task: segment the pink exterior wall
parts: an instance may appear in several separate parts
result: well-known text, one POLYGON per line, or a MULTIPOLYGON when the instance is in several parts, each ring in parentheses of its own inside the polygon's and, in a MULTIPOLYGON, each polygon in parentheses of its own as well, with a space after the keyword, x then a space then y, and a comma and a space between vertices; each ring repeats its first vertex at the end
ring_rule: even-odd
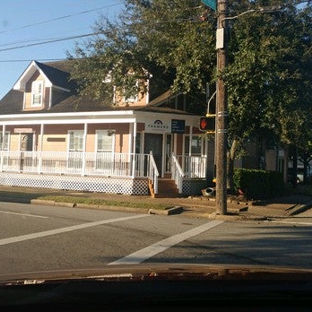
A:
MULTIPOLYGON (((14 126, 6 127, 6 131, 10 131, 10 150, 15 151, 19 150, 19 139, 20 133, 14 133, 14 129, 18 128, 21 133, 23 128, 32 129, 34 133, 35 146, 34 150, 51 151, 55 152, 62 151, 67 151, 68 147, 68 131, 75 130, 84 131, 84 125, 80 124, 66 125, 61 124, 59 125, 45 125, 44 128, 43 139, 41 141, 40 126, 14 126)), ((88 126, 86 148, 86 152, 94 152, 96 145, 96 130, 115 130, 115 152, 120 153, 125 153, 129 152, 129 124, 92 124, 88 126)))

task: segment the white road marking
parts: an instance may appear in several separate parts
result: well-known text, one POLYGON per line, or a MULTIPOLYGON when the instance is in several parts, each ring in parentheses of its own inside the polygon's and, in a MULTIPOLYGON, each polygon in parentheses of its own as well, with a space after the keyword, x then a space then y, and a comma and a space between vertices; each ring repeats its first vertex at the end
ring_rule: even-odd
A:
POLYGON ((312 226, 312 222, 307 222, 291 221, 279 221, 275 220, 277 221, 271 221, 269 222, 278 223, 290 224, 303 225, 308 225, 312 226))
POLYGON ((187 239, 197 235, 219 225, 225 221, 218 220, 214 220, 180 234, 175 235, 160 241, 147 247, 133 253, 125 257, 119 259, 108 264, 108 265, 131 264, 138 264, 159 253, 164 251, 169 248, 187 239))
POLYGON ((23 216, 29 217, 42 218, 49 218, 49 217, 37 215, 27 214, 14 212, 4 211, 0 211, 0 213, 11 214, 23 216))
POLYGON ((83 229, 109 223, 124 221, 151 216, 147 214, 143 214, 145 215, 138 215, 127 217, 118 218, 92 222, 81 224, 64 228, 55 229, 42 232, 34 233, 21 236, 14 237, 2 239, 0 241, 0 246, 23 241, 49 236, 72 231, 83 229))

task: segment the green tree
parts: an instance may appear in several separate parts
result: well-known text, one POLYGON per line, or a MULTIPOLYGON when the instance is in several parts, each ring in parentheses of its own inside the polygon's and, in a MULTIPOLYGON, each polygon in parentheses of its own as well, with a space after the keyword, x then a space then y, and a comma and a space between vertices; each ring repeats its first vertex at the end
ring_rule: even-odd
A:
POLYGON ((206 11, 200 1, 188 0, 174 0, 170 1, 164 0, 145 1, 139 0, 126 0, 125 9, 121 14, 118 20, 113 22, 108 20, 103 16, 94 24, 94 31, 97 35, 93 38, 82 43, 78 43, 73 54, 69 54, 69 58, 80 59, 76 63, 71 77, 79 81, 79 90, 81 95, 87 95, 102 100, 111 94, 112 86, 128 91, 134 93, 133 87, 136 80, 149 74, 153 75, 152 81, 157 86, 158 94, 151 94, 151 97, 155 96, 171 87, 173 91, 192 94, 205 93, 205 86, 207 82, 212 81, 216 61, 215 50, 215 39, 214 35, 215 21, 214 14, 207 15, 207 19, 204 23, 199 17, 206 11), (111 77, 111 83, 102 84, 103 77, 111 77), (128 75, 130 70, 133 75, 128 75))
MULTIPOLYGON (((233 22, 230 27, 229 65, 225 74, 229 97, 229 139, 232 146, 228 157, 229 172, 231 172, 237 150, 236 146, 244 146, 244 142, 259 137, 269 138, 277 145, 287 145, 293 142, 303 141, 305 136, 304 132, 306 128, 302 126, 305 122, 306 116, 310 114, 311 98, 311 26, 311 7, 299 10, 296 5, 297 1, 281 1, 282 9, 275 13, 263 12, 264 14, 258 12, 242 15, 233 22)), ((256 3, 268 5, 277 4, 277 1, 255 1, 253 9, 257 9, 256 3)))
MULTIPOLYGON (((204 6, 201 0, 125 0, 125 9, 116 21, 109 21, 103 16, 95 23, 94 30, 97 35, 85 42, 77 44, 73 55, 69 54, 71 58, 76 59, 72 78, 79 80, 79 94, 102 100, 111 98, 113 86, 129 95, 135 91, 133 88, 137 79, 153 74, 152 82, 158 87, 150 90, 165 91, 169 86, 174 91, 192 95, 204 95, 207 81, 213 87, 218 75, 222 75, 228 90, 229 131, 228 162, 229 177, 232 177, 234 159, 243 149, 246 142, 261 137, 269 138, 278 145, 304 141, 306 137, 300 132, 309 127, 298 127, 306 123, 306 115, 310 114, 311 98, 311 59, 311 1, 283 0, 255 0, 229 1, 229 30, 228 63, 223 73, 216 73, 216 53, 215 48, 216 12, 204 6), (282 5, 282 10, 275 12, 260 11, 260 7, 282 5), (304 2, 302 7, 297 6, 299 2, 304 2)), ((206 104, 204 96, 200 113, 206 113, 206 104)), ((229 178, 229 188, 233 183, 229 178)), ((153 98, 159 94, 150 94, 153 98)))

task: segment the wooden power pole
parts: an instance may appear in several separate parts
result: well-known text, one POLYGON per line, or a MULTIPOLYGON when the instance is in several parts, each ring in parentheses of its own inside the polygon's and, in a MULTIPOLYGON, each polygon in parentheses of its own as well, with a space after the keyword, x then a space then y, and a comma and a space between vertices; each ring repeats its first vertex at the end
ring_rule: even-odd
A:
POLYGON ((217 82, 217 90, 216 97, 217 101, 216 124, 216 178, 216 213, 220 215, 227 215, 227 151, 228 129, 227 120, 228 116, 227 107, 227 93, 225 84, 223 80, 223 72, 226 66, 227 60, 227 23, 226 19, 227 13, 227 0, 218 0, 217 5, 217 13, 218 17, 217 24, 217 38, 216 42, 217 56, 217 71, 218 75, 217 82))

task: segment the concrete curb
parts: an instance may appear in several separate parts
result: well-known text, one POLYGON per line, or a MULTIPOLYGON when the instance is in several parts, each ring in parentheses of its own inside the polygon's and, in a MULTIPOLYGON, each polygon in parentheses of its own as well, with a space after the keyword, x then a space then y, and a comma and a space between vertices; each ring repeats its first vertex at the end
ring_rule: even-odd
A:
POLYGON ((81 208, 96 209, 112 211, 119 211, 130 212, 141 213, 161 215, 170 215, 177 214, 183 212, 183 207, 179 206, 171 208, 165 210, 151 209, 137 208, 118 206, 95 205, 91 204, 85 204, 65 202, 58 202, 50 200, 46 200, 34 199, 30 201, 31 204, 48 205, 56 206, 60 206, 72 208, 81 208))
POLYGON ((148 212, 149 214, 166 215, 170 215, 177 214, 183 212, 183 208, 184 207, 178 206, 163 210, 153 209, 149 209, 148 212))
MULTIPOLYGON (((218 215, 215 211, 211 212, 200 211, 201 205, 193 204, 195 205, 177 206, 162 210, 160 209, 136 208, 120 206, 109 206, 101 205, 83 204, 68 202, 58 202, 51 200, 34 199, 26 200, 20 197, 16 198, 12 197, 2 197, 1 200, 5 201, 36 204, 42 205, 61 206, 71 208, 81 208, 98 209, 112 211, 118 211, 140 213, 146 214, 163 215, 169 216, 170 215, 179 214, 185 212, 188 216, 192 217, 224 220, 233 221, 239 220, 243 221, 247 220, 256 221, 266 220, 271 218, 290 217, 303 212, 311 208, 312 206, 312 201, 308 202, 305 204, 299 204, 284 210, 283 216, 273 209, 263 214, 264 215, 249 213, 249 205, 245 202, 235 203, 234 207, 228 207, 228 215, 218 215), (188 210, 189 206, 198 206, 199 210, 188 210)), ((231 203, 233 206, 233 201, 231 203)))
POLYGON ((312 201, 310 202, 309 202, 305 204, 298 206, 300 207, 294 208, 293 212, 292 210, 288 216, 292 216, 303 212, 311 208, 312 206, 312 201))
POLYGON ((56 202, 52 200, 46 200, 34 199, 29 201, 31 202, 29 203, 33 204, 46 205, 59 206, 68 207, 72 208, 75 207, 75 203, 63 202, 56 202))
POLYGON ((56 205, 56 202, 52 200, 45 200, 37 199, 33 199, 29 201, 31 202, 29 203, 34 204, 50 205, 56 205))

